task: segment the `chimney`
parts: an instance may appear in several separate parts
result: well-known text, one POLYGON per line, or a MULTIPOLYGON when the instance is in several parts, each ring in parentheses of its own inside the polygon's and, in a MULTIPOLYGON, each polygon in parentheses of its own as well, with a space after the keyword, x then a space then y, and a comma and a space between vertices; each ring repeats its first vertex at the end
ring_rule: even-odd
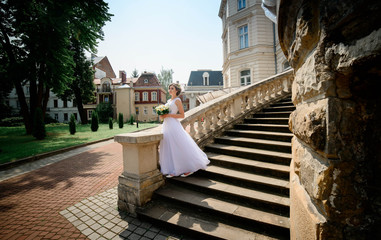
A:
POLYGON ((123 85, 127 84, 126 73, 125 71, 120 71, 120 73, 122 80, 122 85, 123 85))

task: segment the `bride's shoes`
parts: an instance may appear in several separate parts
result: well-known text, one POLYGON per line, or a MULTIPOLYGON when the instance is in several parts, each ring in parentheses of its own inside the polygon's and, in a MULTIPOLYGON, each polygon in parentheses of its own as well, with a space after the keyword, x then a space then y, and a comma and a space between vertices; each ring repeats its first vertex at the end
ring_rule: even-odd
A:
POLYGON ((187 172, 189 173, 185 173, 180 176, 182 177, 187 177, 193 174, 193 172, 187 172))
POLYGON ((165 178, 172 178, 176 176, 169 174, 165 176, 167 177, 165 178))

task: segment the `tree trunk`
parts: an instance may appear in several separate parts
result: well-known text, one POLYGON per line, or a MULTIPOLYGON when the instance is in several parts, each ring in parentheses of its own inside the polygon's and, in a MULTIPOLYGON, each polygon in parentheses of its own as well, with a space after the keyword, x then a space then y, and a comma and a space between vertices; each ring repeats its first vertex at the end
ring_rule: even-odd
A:
POLYGON ((81 124, 86 124, 88 123, 87 119, 87 115, 83 107, 82 97, 79 89, 75 89, 74 91, 75 99, 77 104, 77 108, 81 119, 81 124))

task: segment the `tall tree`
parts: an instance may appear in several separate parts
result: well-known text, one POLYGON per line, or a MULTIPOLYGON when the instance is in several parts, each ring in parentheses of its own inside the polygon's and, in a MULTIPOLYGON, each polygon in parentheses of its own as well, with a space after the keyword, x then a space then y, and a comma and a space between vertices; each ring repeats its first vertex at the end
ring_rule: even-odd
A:
POLYGON ((103 38, 102 28, 112 15, 108 13, 108 5, 102 0, 84 0, 80 1, 74 0, 57 1, 49 0, 32 0, 28 1, 18 0, 2 0, 0 4, 0 43, 1 47, 0 51, 6 53, 1 55, 1 62, 5 62, 7 77, 6 81, 11 81, 15 87, 25 124, 26 131, 30 135, 32 128, 32 117, 36 108, 40 106, 45 116, 50 90, 59 95, 63 93, 74 79, 74 69, 75 63, 73 57, 74 53, 70 50, 71 38, 75 38, 83 48, 94 53, 98 40, 103 38), (28 82, 30 86, 30 98, 28 106, 22 86, 28 82))
POLYGON ((82 124, 88 124, 86 112, 84 109, 83 104, 93 102, 95 98, 94 93, 95 87, 93 82, 94 72, 91 67, 92 63, 86 59, 84 48, 80 44, 77 39, 73 39, 71 48, 74 54, 73 59, 75 64, 74 69, 74 80, 69 84, 69 88, 65 90, 63 94, 59 95, 60 98, 64 100, 75 100, 82 124))
POLYGON ((136 68, 135 68, 132 73, 131 76, 132 78, 136 78, 140 75, 139 74, 136 68))
POLYGON ((173 76, 172 78, 173 73, 174 73, 172 69, 164 69, 163 66, 159 74, 158 75, 158 79, 160 82, 162 87, 165 89, 167 97, 168 99, 169 95, 168 89, 169 85, 173 82, 173 76))

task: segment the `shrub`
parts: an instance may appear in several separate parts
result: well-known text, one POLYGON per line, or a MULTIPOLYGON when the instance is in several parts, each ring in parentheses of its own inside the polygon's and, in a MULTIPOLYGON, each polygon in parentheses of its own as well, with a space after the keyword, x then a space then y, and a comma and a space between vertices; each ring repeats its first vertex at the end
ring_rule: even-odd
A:
POLYGON ((131 116, 129 121, 130 125, 133 125, 134 121, 134 119, 132 115, 131 116))
POLYGON ((99 124, 98 115, 96 111, 95 110, 92 114, 91 123, 91 130, 94 132, 98 130, 99 126, 99 124))
POLYGON ((0 126, 8 127, 21 126, 24 124, 23 119, 22 117, 11 117, 9 118, 5 118, 1 120, 0 121, 0 126))
POLYGON ((109 123, 109 129, 113 129, 113 120, 110 116, 109 120, 108 125, 109 123))
POLYGON ((76 133, 76 129, 75 116, 72 114, 70 118, 69 127, 70 134, 73 135, 76 133))
POLYGON ((123 123, 124 125, 123 120, 123 115, 124 114, 120 113, 119 114, 118 120, 119 128, 123 128, 123 123))
POLYGON ((105 102, 98 104, 98 105, 96 109, 97 114, 98 112, 99 122, 104 123, 108 123, 109 118, 114 116, 114 111, 110 102, 105 102))
POLYGON ((33 129, 32 134, 36 139, 41 140, 45 138, 46 136, 45 124, 43 118, 43 114, 41 108, 37 107, 34 114, 33 129))

